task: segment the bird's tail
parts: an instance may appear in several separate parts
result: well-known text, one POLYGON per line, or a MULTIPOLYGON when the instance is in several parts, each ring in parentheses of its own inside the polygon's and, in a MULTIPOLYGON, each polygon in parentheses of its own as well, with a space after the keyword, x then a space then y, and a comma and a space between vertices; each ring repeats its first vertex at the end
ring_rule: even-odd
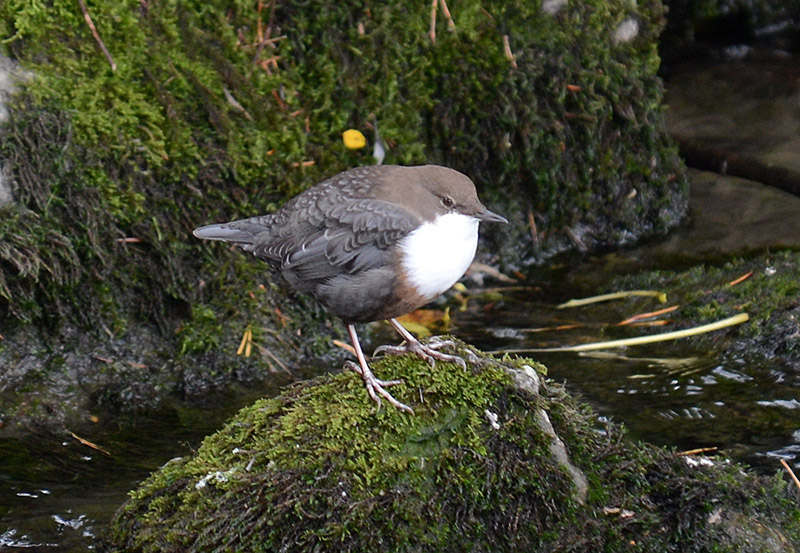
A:
POLYGON ((229 242, 239 244, 253 244, 257 234, 266 230, 263 226, 234 224, 228 223, 222 224, 212 224, 196 228, 193 232, 194 236, 201 239, 214 240, 229 242))

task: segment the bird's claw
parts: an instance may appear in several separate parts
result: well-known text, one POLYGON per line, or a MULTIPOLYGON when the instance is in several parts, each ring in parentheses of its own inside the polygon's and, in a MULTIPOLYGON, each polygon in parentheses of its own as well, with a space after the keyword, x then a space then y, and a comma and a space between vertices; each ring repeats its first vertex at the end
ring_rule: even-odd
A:
POLYGON ((375 349, 373 356, 381 354, 392 355, 400 355, 408 353, 413 353, 431 365, 431 367, 435 367, 436 361, 450 362, 461 366, 463 370, 467 370, 467 364, 461 357, 454 355, 444 353, 438 350, 445 348, 456 346, 454 341, 433 337, 426 345, 416 340, 407 340, 398 346, 382 345, 375 349))
POLYGON ((414 414, 413 409, 407 405, 395 399, 385 388, 397 385, 402 384, 401 380, 386 380, 377 379, 370 370, 364 371, 360 365, 351 361, 345 361, 345 367, 359 374, 362 378, 370 398, 377 403, 377 409, 381 408, 381 397, 387 400, 390 404, 399 409, 414 414))

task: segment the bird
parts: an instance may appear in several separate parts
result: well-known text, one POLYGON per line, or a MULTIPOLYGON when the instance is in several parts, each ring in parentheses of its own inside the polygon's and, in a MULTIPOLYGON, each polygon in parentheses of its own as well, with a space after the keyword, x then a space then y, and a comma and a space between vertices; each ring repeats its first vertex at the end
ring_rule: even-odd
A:
POLYGON ((374 376, 361 347, 354 324, 387 320, 404 341, 398 346, 382 345, 372 355, 413 353, 434 366, 437 360, 456 363, 467 368, 462 358, 439 351, 453 342, 433 339, 424 345, 397 321, 398 317, 417 309, 444 293, 463 276, 476 254, 479 222, 509 223, 504 217, 489 210, 479 200, 474 183, 469 177, 453 169, 435 165, 410 166, 390 165, 373 165, 349 169, 312 186, 294 197, 273 213, 229 222, 201 226, 192 231, 196 238, 232 243, 266 262, 280 274, 291 289, 311 295, 329 312, 341 319, 346 326, 358 363, 347 361, 344 365, 361 376, 369 396, 380 409, 381 397, 400 410, 414 413, 412 408, 394 398, 386 388, 399 384, 399 380, 380 380, 374 376))

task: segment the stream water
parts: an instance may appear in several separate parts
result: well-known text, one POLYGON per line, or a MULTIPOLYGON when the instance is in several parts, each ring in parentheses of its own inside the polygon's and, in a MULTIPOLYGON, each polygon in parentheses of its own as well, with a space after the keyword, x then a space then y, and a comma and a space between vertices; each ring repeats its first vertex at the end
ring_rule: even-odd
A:
MULTIPOLYGON (((548 353, 530 354, 547 365, 551 379, 565 382, 571 391, 594 406, 600 415, 625 424, 634 438, 684 449, 712 446, 763 471, 778 471, 777 457, 800 461, 800 393, 769 365, 722 358, 717 351, 695 351, 678 341, 603 354, 548 353)), ((91 548, 95 538, 136 485, 151 472, 175 456, 186 455, 239 408, 261 395, 276 394, 277 386, 231 398, 221 398, 212 410, 172 410, 146 417, 115 418, 109 423, 95 423, 74 431, 82 438, 109 451, 111 456, 76 438, 60 441, 34 436, 0 440, 0 551, 84 551, 91 548)), ((584 292, 564 285, 564 271, 579 271, 595 280, 585 282, 585 289, 601 289, 610 262, 640 269, 685 267, 707 256, 731 255, 741 250, 800 245, 800 199, 762 185, 706 173, 692 172, 692 223, 662 242, 605 257, 534 270, 517 290, 504 290, 500 308, 487 312, 479 301, 470 301, 468 310, 455 314, 454 334, 486 351, 579 343, 592 334, 592 324, 621 320, 630 315, 625 304, 611 304, 594 314, 581 330, 534 331, 563 323, 565 314, 554 305, 584 292)))

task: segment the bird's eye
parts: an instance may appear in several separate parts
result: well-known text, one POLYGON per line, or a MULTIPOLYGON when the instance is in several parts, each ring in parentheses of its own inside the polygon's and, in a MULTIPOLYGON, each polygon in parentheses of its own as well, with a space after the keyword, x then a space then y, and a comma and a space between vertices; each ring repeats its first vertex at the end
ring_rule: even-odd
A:
POLYGON ((449 209, 455 206, 454 202, 450 197, 446 196, 445 196, 441 198, 442 205, 447 208, 449 209))

